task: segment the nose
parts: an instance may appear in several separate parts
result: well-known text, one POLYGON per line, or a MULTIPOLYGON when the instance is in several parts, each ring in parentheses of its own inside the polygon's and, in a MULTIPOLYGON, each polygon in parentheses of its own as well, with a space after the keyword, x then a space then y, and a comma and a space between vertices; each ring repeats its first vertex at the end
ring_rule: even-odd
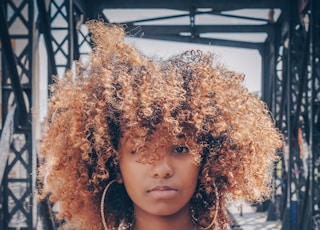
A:
POLYGON ((154 162, 154 163, 151 168, 151 173, 153 177, 162 178, 168 178, 172 177, 174 173, 174 169, 171 160, 170 162, 170 157, 166 155, 163 155, 158 161, 154 162))

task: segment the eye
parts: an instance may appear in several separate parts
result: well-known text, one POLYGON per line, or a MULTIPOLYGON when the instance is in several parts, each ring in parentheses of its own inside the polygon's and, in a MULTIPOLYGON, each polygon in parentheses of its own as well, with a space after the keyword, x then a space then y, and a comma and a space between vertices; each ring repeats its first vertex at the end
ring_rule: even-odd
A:
POLYGON ((189 152, 189 151, 188 147, 182 145, 178 145, 180 146, 176 146, 174 149, 174 152, 179 153, 185 153, 189 152))

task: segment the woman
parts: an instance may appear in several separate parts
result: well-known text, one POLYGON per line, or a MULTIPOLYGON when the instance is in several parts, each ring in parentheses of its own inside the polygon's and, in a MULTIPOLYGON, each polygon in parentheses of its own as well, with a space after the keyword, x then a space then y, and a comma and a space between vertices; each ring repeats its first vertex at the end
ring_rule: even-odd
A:
POLYGON ((48 128, 42 140, 41 152, 44 162, 40 169, 39 177, 44 183, 40 189, 43 197, 49 194, 50 201, 59 203, 58 219, 65 219, 66 223, 63 227, 67 229, 132 229, 136 230, 151 229, 155 230, 166 229, 184 230, 201 229, 226 229, 229 222, 225 207, 230 200, 243 199, 250 201, 258 201, 269 196, 271 189, 272 165, 276 157, 276 151, 281 145, 281 138, 264 103, 250 93, 242 84, 244 76, 228 70, 216 61, 214 55, 210 53, 206 54, 199 51, 189 51, 168 60, 154 61, 144 56, 136 49, 124 41, 125 33, 123 27, 106 24, 100 21, 89 21, 88 25, 95 45, 89 62, 85 65, 79 62, 75 74, 69 73, 62 79, 56 82, 49 106, 48 119, 48 128))

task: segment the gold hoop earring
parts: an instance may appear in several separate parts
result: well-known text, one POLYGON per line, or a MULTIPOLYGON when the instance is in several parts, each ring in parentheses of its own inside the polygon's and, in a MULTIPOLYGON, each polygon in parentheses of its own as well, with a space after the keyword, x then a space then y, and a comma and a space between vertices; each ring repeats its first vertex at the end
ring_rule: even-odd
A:
POLYGON ((103 192, 100 204, 100 211, 103 225, 105 230, 109 230, 108 229, 105 219, 104 208, 104 202, 106 194, 112 184, 118 180, 115 179, 113 180, 112 180, 108 183, 103 192))
POLYGON ((215 208, 215 213, 211 223, 206 227, 201 227, 203 226, 199 225, 199 221, 195 216, 195 211, 193 210, 191 210, 191 214, 193 223, 200 229, 203 230, 207 230, 211 229, 214 224, 216 221, 218 215, 219 209, 220 200, 218 192, 218 189, 215 183, 213 185, 216 197, 215 208))

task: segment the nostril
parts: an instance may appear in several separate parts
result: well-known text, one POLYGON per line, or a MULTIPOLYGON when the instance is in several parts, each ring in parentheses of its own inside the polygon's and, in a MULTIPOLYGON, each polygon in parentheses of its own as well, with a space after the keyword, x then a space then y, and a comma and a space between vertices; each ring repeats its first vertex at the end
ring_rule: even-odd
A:
POLYGON ((158 163, 154 164, 151 168, 151 173, 153 177, 159 177, 166 178, 171 177, 174 173, 173 167, 167 162, 162 160, 161 159, 158 163))

